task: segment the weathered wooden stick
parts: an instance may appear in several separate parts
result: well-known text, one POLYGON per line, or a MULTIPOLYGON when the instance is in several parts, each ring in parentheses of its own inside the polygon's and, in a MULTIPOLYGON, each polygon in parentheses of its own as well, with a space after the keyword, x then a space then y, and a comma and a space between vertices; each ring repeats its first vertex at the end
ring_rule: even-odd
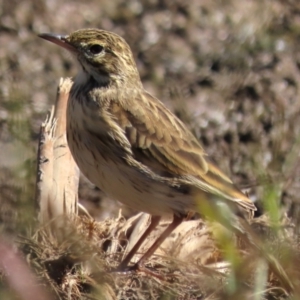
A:
POLYGON ((78 168, 69 150, 66 138, 66 111, 68 98, 70 89, 73 83, 70 79, 60 79, 55 107, 53 107, 45 122, 41 126, 38 154, 37 180, 36 187, 37 187, 36 198, 39 210, 39 220, 43 225, 54 219, 67 215, 77 214, 78 210, 78 194, 79 172, 78 168))

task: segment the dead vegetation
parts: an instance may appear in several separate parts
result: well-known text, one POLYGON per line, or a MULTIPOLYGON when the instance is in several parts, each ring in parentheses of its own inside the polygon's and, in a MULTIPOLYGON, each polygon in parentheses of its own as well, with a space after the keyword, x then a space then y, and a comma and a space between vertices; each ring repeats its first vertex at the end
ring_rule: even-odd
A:
MULTIPOLYGON (((155 277, 145 273, 118 273, 113 271, 121 260, 127 245, 134 231, 132 227, 136 228, 137 221, 146 215, 141 214, 137 218, 126 220, 121 216, 101 222, 96 222, 87 217, 79 217, 68 220, 64 219, 66 226, 60 232, 59 239, 49 235, 47 228, 41 228, 30 238, 21 238, 17 240, 21 252, 25 254, 29 265, 44 288, 52 293, 53 299, 232 299, 256 299, 256 293, 262 299, 288 299, 288 293, 282 286, 277 277, 271 272, 263 258, 238 244, 232 235, 228 236, 227 245, 232 247, 227 250, 223 239, 221 246, 214 238, 213 229, 200 220, 186 222, 180 226, 147 263, 147 267, 155 272, 155 277)), ((279 263, 284 263, 284 267, 293 282, 299 275, 296 264, 299 259, 297 247, 287 235, 287 230, 280 230, 281 241, 267 232, 271 230, 264 220, 258 220, 252 226, 259 229, 260 234, 264 236, 270 252, 274 254, 279 263)), ((146 243, 152 243, 158 232, 149 237, 146 243)), ((166 223, 162 223, 157 231, 162 230, 166 223)))

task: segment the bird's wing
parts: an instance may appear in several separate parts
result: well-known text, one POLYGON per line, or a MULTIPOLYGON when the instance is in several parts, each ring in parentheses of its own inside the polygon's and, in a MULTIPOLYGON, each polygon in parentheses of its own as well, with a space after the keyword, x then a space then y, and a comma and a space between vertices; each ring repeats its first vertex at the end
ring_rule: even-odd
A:
POLYGON ((194 136, 182 122, 174 115, 157 99, 146 92, 141 92, 135 97, 131 97, 131 100, 122 101, 112 104, 111 113, 122 128, 130 144, 136 159, 154 171, 161 175, 168 176, 192 176, 196 178, 197 184, 201 189, 213 194, 221 195, 223 197, 237 202, 246 208, 254 210, 255 208, 251 200, 235 187, 230 179, 220 170, 208 160, 204 151, 200 144, 194 136))

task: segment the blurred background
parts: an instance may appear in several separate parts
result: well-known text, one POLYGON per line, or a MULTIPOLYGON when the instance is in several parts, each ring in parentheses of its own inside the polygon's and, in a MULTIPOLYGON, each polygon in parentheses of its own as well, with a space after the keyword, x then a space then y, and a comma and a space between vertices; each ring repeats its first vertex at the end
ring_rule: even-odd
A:
MULTIPOLYGON (((263 213, 267 205, 280 205, 279 217, 286 215, 298 220, 300 186, 299 182, 300 80, 300 2, 290 0, 225 0, 192 0, 188 1, 176 0, 94 0, 90 1, 62 0, 0 0, 0 231, 13 234, 22 233, 35 218, 34 209, 36 158, 39 129, 55 99, 57 87, 60 77, 74 77, 78 67, 68 52, 37 37, 37 34, 48 32, 66 34, 81 28, 94 27, 112 31, 124 37, 132 48, 142 80, 146 89, 161 100, 191 128, 215 163, 234 180, 240 188, 244 188, 259 207, 257 216, 263 213)), ((92 213, 97 220, 117 215, 119 206, 105 196, 83 177, 80 187, 80 200, 92 213)))

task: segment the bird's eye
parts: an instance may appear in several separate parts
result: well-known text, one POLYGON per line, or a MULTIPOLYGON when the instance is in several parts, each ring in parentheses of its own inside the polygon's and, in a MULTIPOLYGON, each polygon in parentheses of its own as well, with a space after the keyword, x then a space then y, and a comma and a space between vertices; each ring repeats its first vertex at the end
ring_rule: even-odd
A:
POLYGON ((103 46, 102 46, 98 44, 93 44, 95 45, 90 46, 89 51, 93 54, 100 54, 103 50, 103 46))

